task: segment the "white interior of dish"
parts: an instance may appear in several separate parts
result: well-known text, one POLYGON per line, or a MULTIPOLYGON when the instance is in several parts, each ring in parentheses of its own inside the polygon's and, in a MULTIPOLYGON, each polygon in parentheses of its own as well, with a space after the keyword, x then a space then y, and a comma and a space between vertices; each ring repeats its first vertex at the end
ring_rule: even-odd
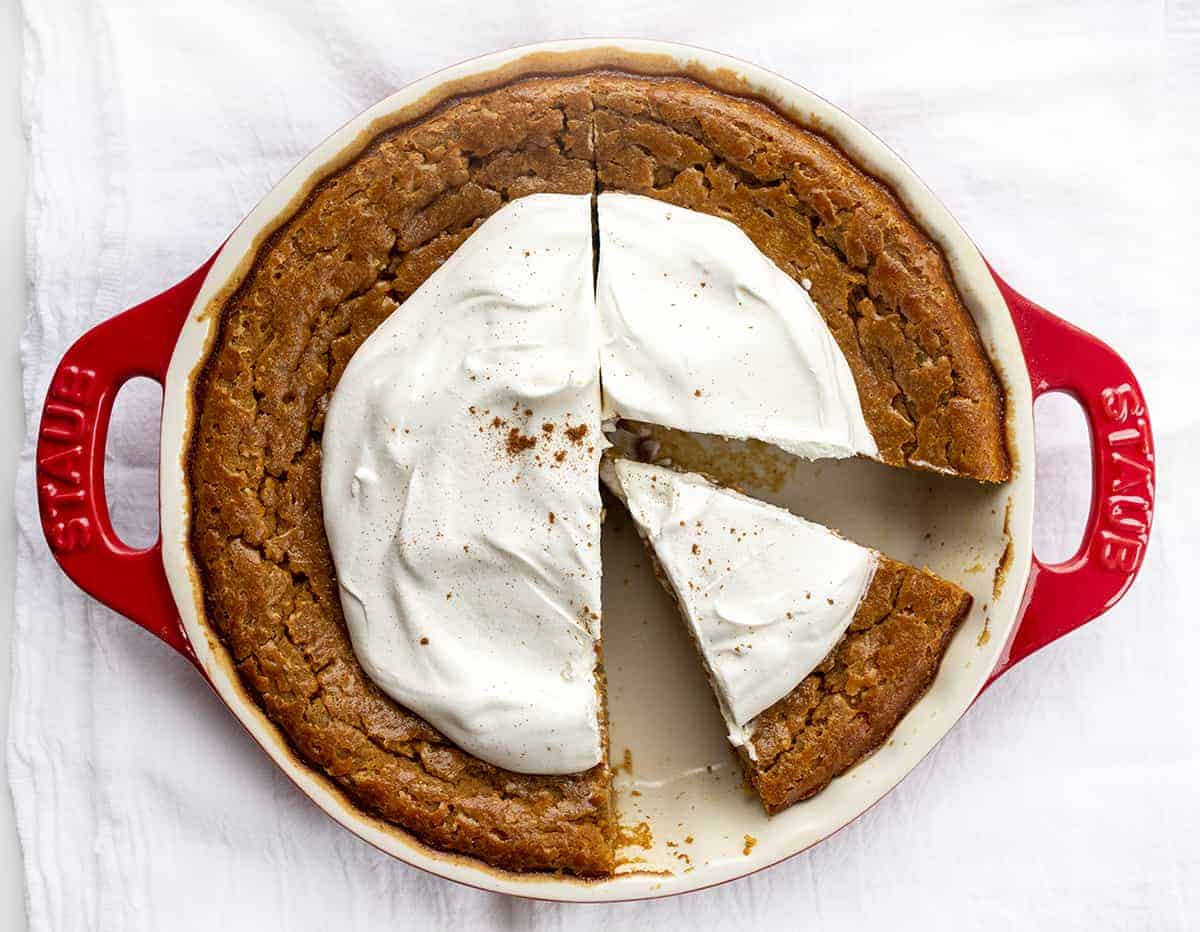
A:
POLYGON ((710 51, 648 40, 575 40, 518 48, 462 63, 409 86, 355 118, 316 148, 258 205, 228 239, 202 287, 172 357, 164 391, 161 478, 163 560, 188 637, 217 691, 261 746, 318 805, 365 840, 415 866, 478 887, 526 896, 583 901, 644 898, 699 889, 769 866, 825 838, 861 814, 901 780, 951 727, 979 693, 1013 631, 1030 565, 1034 463, 1031 393, 1025 363, 1008 310, 976 248, 944 208, 897 155, 849 117, 816 95, 770 72, 710 51), (966 587, 975 596, 975 607, 952 643, 936 682, 881 749, 814 798, 768 820, 742 781, 699 663, 675 609, 651 572, 629 518, 613 513, 605 530, 603 617, 612 750, 622 825, 647 824, 652 844, 621 849, 626 862, 613 880, 590 883, 550 876, 515 876, 496 872, 466 858, 433 851, 351 807, 324 778, 297 762, 275 728, 242 692, 199 613, 189 548, 186 482, 183 465, 192 385, 216 321, 201 312, 236 272, 261 231, 270 226, 314 177, 369 125, 449 83, 544 53, 578 54, 610 48, 637 55, 669 56, 682 70, 691 66, 735 74, 757 92, 811 118, 860 164, 888 183, 942 247, 1008 392, 1010 434, 1016 459, 1014 479, 1000 488, 894 469, 869 461, 809 463, 778 455, 784 481, 746 489, 901 560, 929 567, 966 587), (1011 565, 997 598, 992 594, 995 569, 1011 539, 1011 565))

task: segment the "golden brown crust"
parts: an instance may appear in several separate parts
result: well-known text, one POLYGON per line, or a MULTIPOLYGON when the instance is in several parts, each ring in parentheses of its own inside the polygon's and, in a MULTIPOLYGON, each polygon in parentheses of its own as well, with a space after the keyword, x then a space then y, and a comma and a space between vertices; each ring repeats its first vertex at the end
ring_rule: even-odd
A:
POLYGON ((845 636, 817 669, 789 694, 757 717, 751 741, 757 759, 742 758, 746 772, 768 812, 774 814, 821 791, 833 779, 878 748, 933 680, 951 638, 969 610, 972 599, 963 589, 930 573, 881 556, 873 580, 845 636))
POLYGON ((424 842, 513 870, 562 870, 590 877, 611 872, 615 829, 607 764, 572 777, 530 777, 504 772, 466 755, 374 687, 357 664, 342 619, 320 508, 320 437, 328 397, 354 350, 489 216, 507 201, 533 192, 590 193, 601 183, 732 217, 787 272, 807 278, 852 366, 883 460, 897 464, 918 459, 983 479, 1005 478, 1001 395, 936 249, 913 225, 888 193, 855 170, 831 145, 756 104, 711 92, 689 81, 592 74, 520 81, 492 92, 451 102, 423 121, 385 133, 352 162, 325 181, 261 251, 240 288, 223 304, 215 347, 196 388, 197 421, 189 470, 192 495, 192 548, 202 582, 206 614, 227 647, 240 677, 301 758, 329 776, 354 803, 407 829, 424 842))

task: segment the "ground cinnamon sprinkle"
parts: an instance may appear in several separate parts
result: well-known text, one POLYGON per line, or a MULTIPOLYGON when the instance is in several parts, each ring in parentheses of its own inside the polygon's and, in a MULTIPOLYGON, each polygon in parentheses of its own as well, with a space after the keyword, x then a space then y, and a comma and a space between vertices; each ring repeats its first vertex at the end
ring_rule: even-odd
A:
POLYGON ((552 511, 548 513, 548 519, 551 524, 555 523, 556 519, 555 513, 552 511))
POLYGON ((556 426, 550 422, 544 422, 541 427, 542 431, 548 436, 552 435, 556 426))
POLYGON ((564 460, 566 455, 566 451, 560 450, 554 454, 555 460, 560 463, 564 460))
POLYGON ((537 438, 532 436, 522 435, 517 427, 509 430, 506 441, 506 449, 510 456, 517 456, 523 452, 535 446, 537 442, 537 438))
POLYGON ((581 445, 583 438, 589 433, 589 428, 585 423, 572 428, 568 428, 565 432, 569 440, 576 445, 581 445))

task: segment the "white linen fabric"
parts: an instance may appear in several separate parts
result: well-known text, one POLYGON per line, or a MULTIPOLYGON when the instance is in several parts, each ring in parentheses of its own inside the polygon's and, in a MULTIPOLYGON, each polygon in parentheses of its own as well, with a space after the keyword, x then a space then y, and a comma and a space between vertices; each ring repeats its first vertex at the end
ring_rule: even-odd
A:
MULTIPOLYGON (((379 3, 210 0, 206 3, 26 0, 26 116, 33 158, 27 220, 31 303, 22 351, 24 400, 31 432, 55 362, 80 332, 188 274, 295 161, 341 122, 411 79, 475 53, 561 35, 643 35, 715 47, 779 71, 835 101, 892 144, 951 208, 998 269, 1021 291, 1119 347, 1141 378, 1155 424, 1161 482, 1153 539, 1137 586, 1108 616, 1018 666, 990 691, 902 786, 844 832, 781 866, 721 888, 661 902, 594 907, 531 903, 454 886, 387 858, 334 825, 270 764, 183 659, 74 589, 52 562, 37 522, 30 432, 18 473, 19 544, 9 765, 26 865, 31 926, 38 930, 565 929, 752 927, 983 929, 1028 922, 1041 927, 1183 929, 1200 923, 1200 761, 1194 667, 1200 646, 1189 578, 1200 558, 1196 277, 1200 200, 1193 167, 1200 162, 1200 7, 1195 0, 1111 0, 1095 3, 956 0, 934 4, 672 3, 379 3)), ((1039 408, 1039 547, 1050 557, 1073 550, 1087 496, 1087 455, 1068 405, 1039 408)), ((129 536, 146 541, 155 527, 155 396, 133 391, 110 446, 114 508, 129 536)))

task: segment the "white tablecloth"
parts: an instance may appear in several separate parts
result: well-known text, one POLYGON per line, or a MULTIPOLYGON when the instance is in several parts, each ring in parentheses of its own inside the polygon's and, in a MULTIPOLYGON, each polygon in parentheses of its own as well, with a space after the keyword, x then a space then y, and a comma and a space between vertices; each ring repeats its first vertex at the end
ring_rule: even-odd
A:
MULTIPOLYGON (((1160 496, 1152 545, 1136 588, 1110 615, 1028 661, 1004 678, 898 790, 847 831, 808 853, 744 882, 660 903, 581 908, 524 902, 453 886, 386 858, 333 824, 272 767, 181 657, 79 593, 55 568, 37 526, 30 442, 23 449, 18 481, 19 559, 9 762, 26 864, 32 927, 39 930, 574 929, 647 928, 1001 928, 1026 918, 1041 927, 1182 929, 1200 924, 1200 768, 1196 690, 1200 627, 1188 596, 1200 557, 1197 264, 1200 260, 1200 5, 1194 0, 1096 3, 955 0, 939 5, 775 2, 353 3, 26 0, 26 96, 32 163, 28 224, 32 300, 23 348, 25 405, 32 425, 55 360, 82 330, 192 271, 287 168, 340 122, 414 77, 478 52, 563 35, 647 35, 719 48, 777 70, 825 95, 876 131, 919 171, 1017 288, 1120 348, 1142 380, 1159 442, 1160 496)), ((1067 553, 1082 524, 1087 456, 1068 408, 1041 411, 1039 542, 1044 554, 1067 553)), ((154 392, 132 392, 111 447, 115 508, 130 536, 144 541, 154 525, 154 392)))

